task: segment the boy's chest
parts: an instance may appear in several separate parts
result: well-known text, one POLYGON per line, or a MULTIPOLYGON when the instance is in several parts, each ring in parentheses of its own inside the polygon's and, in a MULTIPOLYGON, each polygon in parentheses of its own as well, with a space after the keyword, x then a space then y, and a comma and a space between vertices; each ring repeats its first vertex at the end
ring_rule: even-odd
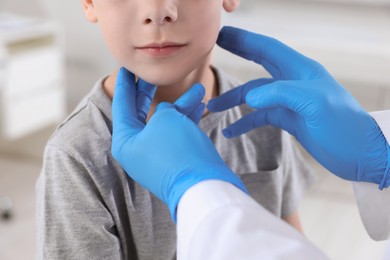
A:
POLYGON ((210 137, 221 157, 225 162, 235 173, 239 174, 262 171, 269 171, 278 168, 280 162, 282 145, 281 142, 281 132, 273 129, 259 129, 238 137, 229 139, 223 136, 222 131, 224 127, 218 127, 206 133, 210 137))

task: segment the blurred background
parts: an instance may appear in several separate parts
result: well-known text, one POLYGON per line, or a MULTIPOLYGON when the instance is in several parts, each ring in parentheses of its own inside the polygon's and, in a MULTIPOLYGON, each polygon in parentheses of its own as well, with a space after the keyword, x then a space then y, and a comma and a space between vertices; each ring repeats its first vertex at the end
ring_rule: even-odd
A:
MULTIPOLYGON (((105 48, 97 26, 89 23, 84 19, 80 1, 22 0, 0 0, 0 260, 34 259, 35 249, 35 183, 40 171, 45 143, 55 128, 89 91, 97 79, 110 73, 117 65, 105 48)), ((390 109, 390 0, 242 0, 241 6, 235 13, 223 15, 223 23, 240 27, 275 37, 323 64, 358 100, 369 111, 390 109)), ((350 184, 333 177, 306 155, 318 176, 318 180, 309 191, 300 206, 301 217, 306 236, 333 259, 390 259, 390 253, 386 258, 387 242, 373 242, 365 232, 360 220, 350 184)), ((216 47, 214 63, 243 81, 267 75, 264 70, 250 62, 239 59, 216 47)))

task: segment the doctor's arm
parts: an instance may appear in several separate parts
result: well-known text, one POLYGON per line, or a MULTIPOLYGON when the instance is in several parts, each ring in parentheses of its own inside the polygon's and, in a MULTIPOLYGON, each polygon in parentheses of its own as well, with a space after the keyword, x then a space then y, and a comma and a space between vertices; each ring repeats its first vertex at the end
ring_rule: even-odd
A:
POLYGON ((312 244, 300 233, 285 222, 270 213, 246 194, 227 182, 209 180, 195 185, 185 192, 179 203, 177 213, 178 259, 259 259, 328 259, 323 253, 312 244))
POLYGON ((203 113, 204 106, 200 104, 203 93, 200 88, 192 88, 185 95, 186 102, 168 103, 161 103, 146 125, 145 119, 153 96, 152 88, 141 80, 135 84, 134 75, 122 68, 118 75, 113 102, 113 128, 112 153, 131 178, 150 191, 167 204, 175 222, 177 216, 178 246, 178 259, 263 259, 284 258, 295 259, 325 259, 324 255, 301 234, 287 224, 273 216, 249 197, 241 180, 228 168, 219 155, 211 141, 196 125, 198 116, 203 113), (184 109, 182 104, 193 104, 188 106, 184 109), (179 111, 193 116, 188 117, 179 111))

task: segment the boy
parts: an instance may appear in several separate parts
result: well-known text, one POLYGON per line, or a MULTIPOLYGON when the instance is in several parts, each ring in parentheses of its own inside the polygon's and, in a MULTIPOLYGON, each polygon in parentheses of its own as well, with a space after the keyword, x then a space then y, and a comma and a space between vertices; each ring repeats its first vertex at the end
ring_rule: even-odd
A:
MULTIPOLYGON (((111 154, 111 138, 112 128, 111 105, 116 79, 116 72, 98 82, 94 88, 50 139, 46 148, 43 170, 37 184, 38 194, 38 258, 57 259, 175 259, 176 249, 176 233, 167 208, 163 203, 132 180, 113 158, 111 154)), ((239 84, 210 65, 210 54, 218 36, 222 6, 229 13, 237 7, 239 0, 82 0, 85 14, 88 20, 99 24, 109 49, 121 65, 146 81, 159 86, 152 104, 151 112, 160 101, 173 102, 195 83, 200 82, 205 86, 206 92, 204 102, 239 84)), ((239 138, 228 140, 222 136, 221 130, 248 112, 248 108, 241 106, 226 112, 205 115, 199 126, 210 136, 224 160, 233 171, 239 174, 252 196, 272 213, 282 218, 299 229, 299 223, 296 211, 298 201, 310 181, 310 177, 300 156, 285 133, 270 127, 259 129, 239 138)))

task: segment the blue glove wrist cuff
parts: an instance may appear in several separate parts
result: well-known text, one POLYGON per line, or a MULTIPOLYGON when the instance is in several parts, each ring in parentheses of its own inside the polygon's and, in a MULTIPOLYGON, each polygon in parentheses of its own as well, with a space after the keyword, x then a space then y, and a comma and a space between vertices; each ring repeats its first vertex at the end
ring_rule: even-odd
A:
POLYGON ((384 189, 382 188, 387 188, 390 184, 390 145, 387 145, 387 166, 385 171, 384 176, 379 186, 379 189, 382 190, 384 189))
POLYGON ((169 196, 167 203, 172 218, 175 224, 176 222, 176 216, 177 206, 180 200, 183 195, 189 188, 198 183, 203 181, 210 180, 219 180, 227 182, 232 184, 246 193, 249 194, 249 193, 239 177, 235 174, 229 169, 220 169, 213 167, 211 167, 205 171, 210 173, 203 172, 200 174, 190 174, 180 180, 180 178, 175 184, 175 186, 169 196))

